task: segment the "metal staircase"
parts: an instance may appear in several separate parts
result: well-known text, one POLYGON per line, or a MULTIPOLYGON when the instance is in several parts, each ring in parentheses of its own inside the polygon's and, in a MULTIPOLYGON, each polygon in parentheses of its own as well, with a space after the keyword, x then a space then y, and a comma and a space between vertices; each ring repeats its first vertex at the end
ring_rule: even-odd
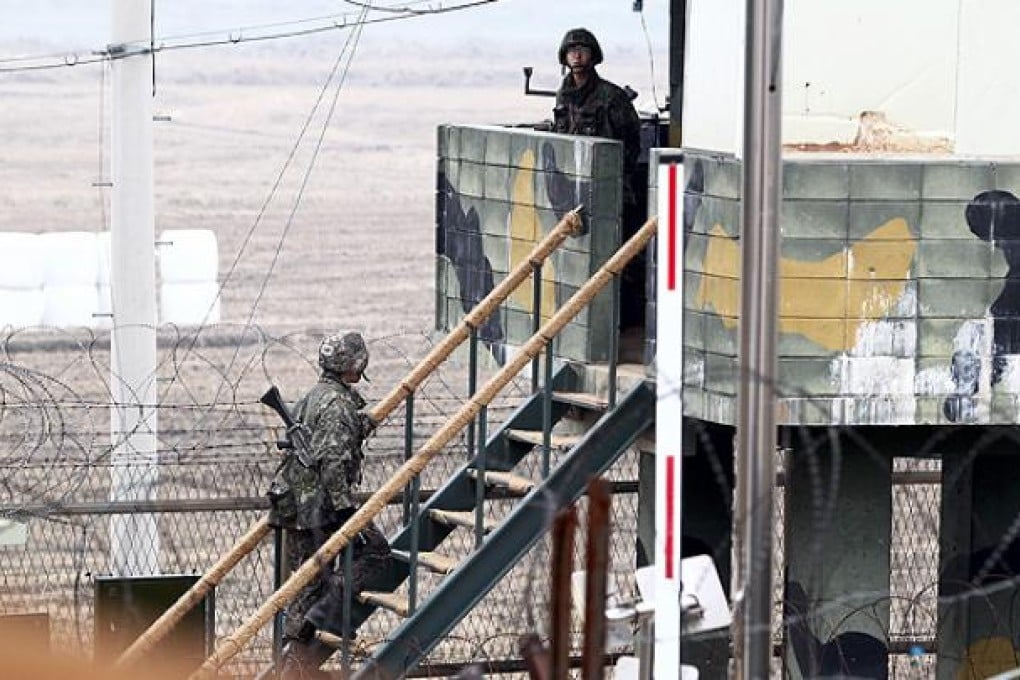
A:
POLYGON ((356 678, 397 678, 409 671, 467 614, 528 551, 548 529, 550 514, 577 501, 590 478, 601 474, 654 422, 654 387, 642 381, 614 407, 595 395, 576 391, 579 380, 573 369, 567 366, 550 379, 550 388, 531 395, 487 441, 483 449, 472 461, 461 467, 390 542, 394 557, 388 577, 389 592, 358 592, 351 620, 352 630, 364 622, 378 606, 387 608, 405 619, 357 673, 356 678), (526 458, 548 452, 547 446, 565 451, 546 477, 535 479, 515 471, 526 458), (443 541, 460 527, 476 532, 476 548, 462 559, 443 553, 443 541), (521 499, 505 517, 497 521, 485 513, 483 487, 500 490, 500 497, 521 499), (410 580, 402 595, 396 592, 414 568, 442 575, 442 580, 419 604, 415 579, 410 580), (552 426, 569 414, 576 416, 579 410, 595 421, 584 434, 552 434, 552 426))
MULTIPOLYGON (((541 507, 544 517, 579 498, 584 484, 593 476, 601 474, 651 424, 654 417, 654 391, 644 380, 617 404, 616 334, 611 334, 607 400, 578 393, 579 378, 570 367, 554 373, 551 340, 643 250, 658 228, 657 218, 651 218, 542 324, 540 297, 534 307, 534 332, 484 385, 476 388, 476 360, 480 325, 531 272, 538 292, 542 286, 541 261, 570 233, 578 232, 579 211, 573 211, 537 246, 530 257, 486 296, 372 411, 371 416, 379 422, 403 400, 406 404, 405 462, 233 633, 224 639, 191 677, 210 678, 319 573, 322 566, 344 553, 345 582, 350 582, 352 550, 347 549, 357 534, 404 489, 406 526, 390 542, 400 560, 390 560, 385 584, 393 587, 389 591, 357 593, 343 608, 342 638, 338 641, 316 638, 327 647, 344 647, 343 665, 347 668, 352 633, 381 605, 408 617, 359 674, 363 677, 401 676, 437 643, 442 631, 449 631, 542 534, 546 525, 533 514, 541 507), (416 388, 462 341, 469 338, 469 398, 413 455, 413 407, 416 388), (482 450, 418 510, 420 475, 432 459, 467 426, 469 452, 474 449, 476 427, 482 450), (499 391, 531 363, 533 386, 538 384, 540 356, 545 355, 545 384, 540 394, 533 394, 491 438, 486 435, 487 408, 499 391), (568 411, 606 411, 583 436, 561 436, 552 429, 568 411), (438 547, 457 527, 474 525, 476 549, 462 562, 438 547), (487 485, 499 486, 502 498, 523 495, 523 501, 502 521, 486 521, 487 485), (445 576, 439 586, 418 606, 419 566, 445 576), (542 451, 541 476, 531 480, 514 470, 536 448, 542 451), (565 451, 554 471, 551 464, 553 447, 565 451), (406 597, 396 590, 407 582, 406 597)), ((263 517, 116 661, 121 667, 135 663, 212 587, 269 533, 268 521, 263 517)), ((612 319, 618 318, 618 295, 613 286, 612 319)))

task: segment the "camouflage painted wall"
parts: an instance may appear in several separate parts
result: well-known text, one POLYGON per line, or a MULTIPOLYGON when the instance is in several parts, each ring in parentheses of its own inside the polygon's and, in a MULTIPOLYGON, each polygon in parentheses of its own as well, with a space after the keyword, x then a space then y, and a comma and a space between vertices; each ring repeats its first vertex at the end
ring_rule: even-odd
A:
MULTIPOLYGON (((841 156, 797 155, 784 158, 779 319, 780 422, 791 424, 878 424, 1017 423, 1020 419, 1020 237, 1020 163, 926 159, 882 159, 841 156)), ((684 348, 687 354, 685 404, 689 415, 730 425, 735 422, 741 167, 737 158, 689 149, 685 154, 686 291, 684 348)))
MULTIPOLYGON (((535 245, 551 231, 566 212, 583 203, 587 209, 587 234, 568 239, 543 266, 540 307, 543 321, 576 292, 617 248, 620 240, 621 178, 621 154, 618 142, 536 132, 529 129, 446 125, 438 129, 436 268, 436 328, 448 331, 511 270, 524 260, 535 245)), ((611 296, 604 291, 562 331, 553 344, 557 356, 578 361, 606 361, 608 356, 611 296)), ((534 302, 532 283, 528 280, 479 331, 496 360, 502 362, 508 347, 520 346, 532 334, 534 302)))

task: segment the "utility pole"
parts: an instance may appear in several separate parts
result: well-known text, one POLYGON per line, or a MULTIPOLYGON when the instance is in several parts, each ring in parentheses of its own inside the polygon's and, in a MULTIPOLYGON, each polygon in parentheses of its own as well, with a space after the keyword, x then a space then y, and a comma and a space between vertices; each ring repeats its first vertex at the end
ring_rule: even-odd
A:
MULTIPOLYGON (((113 321, 111 335, 111 501, 152 500, 158 477, 157 464, 155 254, 152 106, 149 60, 150 56, 151 8, 149 0, 112 0, 112 41, 110 46, 112 91, 111 218, 111 286, 113 321)), ((110 527, 112 573, 122 576, 158 573, 159 538, 155 516, 151 514, 113 515, 110 527)))
POLYGON ((742 272, 739 361, 741 374, 738 405, 736 474, 737 478, 737 568, 735 649, 736 677, 745 680, 769 679, 772 654, 772 522, 777 434, 775 413, 777 368, 776 351, 778 280, 779 213, 781 178, 781 60, 783 0, 747 0, 743 158, 742 225, 742 272))

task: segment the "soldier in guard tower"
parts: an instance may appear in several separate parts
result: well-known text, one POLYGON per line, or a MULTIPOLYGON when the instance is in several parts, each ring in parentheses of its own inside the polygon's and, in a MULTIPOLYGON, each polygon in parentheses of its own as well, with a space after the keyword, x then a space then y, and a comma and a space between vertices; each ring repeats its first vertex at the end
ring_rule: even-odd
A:
MULTIPOLYGON (((641 123, 628 91, 600 77, 595 67, 603 61, 603 52, 595 36, 585 28, 574 28, 566 32, 559 47, 558 56, 560 64, 569 70, 556 94, 552 132, 563 134, 603 137, 620 141, 623 147, 622 180, 622 240, 626 240, 639 229, 643 221, 643 209, 639 205, 632 181, 641 151, 641 123)), ((644 311, 645 261, 640 255, 625 269, 621 284, 621 328, 643 327, 644 311)))

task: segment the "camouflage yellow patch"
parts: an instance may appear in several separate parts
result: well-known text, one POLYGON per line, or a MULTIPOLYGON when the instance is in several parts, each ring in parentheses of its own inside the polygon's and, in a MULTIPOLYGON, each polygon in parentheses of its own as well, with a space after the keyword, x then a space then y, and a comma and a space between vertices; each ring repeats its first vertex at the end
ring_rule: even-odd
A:
MULTIPOLYGON (((511 271, 527 259, 528 255, 544 235, 536 208, 535 183, 535 153, 529 149, 522 153, 513 181, 511 197, 512 203, 510 217, 510 265, 511 271)), ((547 321, 555 311, 556 306, 555 291, 555 268, 551 258, 542 265, 542 279, 541 316, 543 322, 547 321)), ((533 279, 528 279, 513 292, 511 299, 515 306, 528 312, 533 312, 533 279)))
MULTIPOLYGON (((803 261, 780 257, 779 333, 798 333, 832 352, 851 349, 860 325, 889 315, 902 297, 918 245, 904 219, 895 217, 843 251, 817 261, 803 261), (819 323, 820 320, 844 320, 845 323, 819 323)), ((715 311, 727 329, 736 328, 740 302, 740 243, 717 224, 711 230, 703 263, 701 282, 695 297, 695 308, 715 311)))

